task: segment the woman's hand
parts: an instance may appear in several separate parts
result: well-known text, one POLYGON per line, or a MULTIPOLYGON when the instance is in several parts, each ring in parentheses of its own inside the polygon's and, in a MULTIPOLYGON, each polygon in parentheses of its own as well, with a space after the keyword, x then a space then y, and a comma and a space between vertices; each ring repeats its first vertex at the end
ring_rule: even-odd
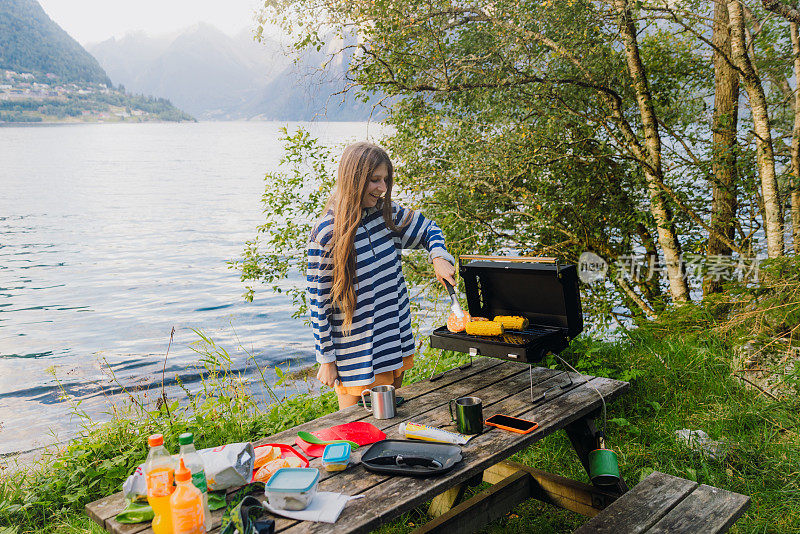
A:
POLYGON ((441 257, 437 257, 432 260, 436 277, 439 282, 443 284, 446 279, 453 287, 456 287, 455 272, 455 267, 447 260, 441 257))
POLYGON ((333 388, 338 377, 337 367, 335 362, 330 363, 325 363, 321 364, 317 374, 317 378, 322 384, 333 388))

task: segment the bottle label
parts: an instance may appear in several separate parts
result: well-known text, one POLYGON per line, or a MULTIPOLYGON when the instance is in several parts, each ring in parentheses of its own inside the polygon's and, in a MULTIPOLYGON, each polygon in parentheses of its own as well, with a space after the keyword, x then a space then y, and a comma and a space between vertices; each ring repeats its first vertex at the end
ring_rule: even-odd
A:
POLYGON ((171 469, 162 468, 158 469, 154 469, 147 473, 146 477, 148 493, 148 496, 157 497, 162 497, 169 496, 172 492, 173 488, 172 481, 172 473, 171 469))
POLYGON ((173 530, 174 534, 202 534, 205 530, 203 525, 204 517, 202 502, 198 499, 185 507, 179 507, 173 508, 172 516, 173 522, 173 530))
POLYGON ((200 472, 192 472, 192 481, 193 485, 197 488, 203 493, 207 493, 208 489, 207 486, 207 482, 205 474, 203 470, 198 471, 200 472))

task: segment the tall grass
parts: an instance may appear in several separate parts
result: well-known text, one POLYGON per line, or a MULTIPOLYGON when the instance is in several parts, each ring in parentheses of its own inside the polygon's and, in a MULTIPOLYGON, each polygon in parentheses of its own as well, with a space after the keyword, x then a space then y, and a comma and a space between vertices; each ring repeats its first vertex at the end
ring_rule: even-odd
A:
MULTIPOLYGON (((621 473, 631 487, 655 470, 752 496, 753 503, 747 514, 734 525, 732 532, 800 533, 800 403, 797 399, 777 401, 753 389, 749 389, 733 376, 730 367, 730 348, 714 335, 664 335, 659 324, 652 330, 640 328, 615 341, 604 341, 583 337, 576 339, 562 357, 583 373, 631 381, 630 392, 609 405, 607 443, 619 453, 621 473), (727 443, 726 458, 717 460, 689 448, 676 439, 675 431, 683 428, 704 430, 714 439, 727 443)), ((569 533, 587 520, 581 516, 531 499, 484 530, 491 533, 569 533)), ((589 480, 565 435, 559 432, 515 455, 512 460, 585 482, 589 480)), ((410 532, 427 521, 426 505, 407 513, 379 530, 382 534, 410 532)), ((545 362, 552 367, 560 367, 553 358, 545 362)), ((485 485, 469 492, 467 496, 485 489, 485 485)))
MULTIPOLYGON (((276 393, 271 385, 272 371, 258 367, 259 386, 266 389, 273 404, 264 403, 260 396, 252 395, 242 375, 232 370, 232 359, 227 351, 198 331, 199 340, 194 347, 199 356, 201 387, 195 394, 178 382, 183 395, 169 399, 165 390, 126 391, 127 401, 109 407, 110 421, 98 425, 73 400, 72 413, 82 420, 82 429, 77 438, 62 448, 49 451, 30 467, 18 470, 7 469, 0 476, 0 526, 7 526, 16 534, 32 532, 85 532, 94 527, 82 511, 85 504, 119 491, 123 481, 147 456, 146 437, 154 433, 162 433, 169 450, 178 450, 177 437, 184 432, 193 432, 198 449, 233 442, 252 441, 337 410, 335 395, 331 392, 316 396, 301 394, 285 397, 276 393)), ((277 386, 282 385, 283 370, 277 369, 277 386)))
MULTIPOLYGON (((800 398, 790 395, 776 399, 740 380, 734 372, 736 344, 744 337, 716 327, 728 323, 730 316, 713 318, 706 309, 695 307, 664 315, 660 321, 624 333, 616 340, 599 340, 584 336, 576 339, 561 356, 583 373, 631 381, 631 390, 608 406, 607 444, 618 451, 622 475, 631 487, 655 470, 747 495, 752 498, 752 507, 732 528, 733 533, 800 533, 800 398), (725 458, 715 459, 702 451, 693 450, 677 439, 675 432, 681 429, 702 430, 726 446, 725 458)), ((521 505, 506 517, 491 524, 485 531, 492 533, 568 533, 587 520, 583 517, 533 500, 521 505)), ((565 434, 557 433, 514 456, 513 460, 577 480, 589 481, 565 434)), ((407 533, 428 520, 424 505, 380 529, 382 533, 407 533)), ((555 368, 561 367, 553 357, 545 364, 555 368)))

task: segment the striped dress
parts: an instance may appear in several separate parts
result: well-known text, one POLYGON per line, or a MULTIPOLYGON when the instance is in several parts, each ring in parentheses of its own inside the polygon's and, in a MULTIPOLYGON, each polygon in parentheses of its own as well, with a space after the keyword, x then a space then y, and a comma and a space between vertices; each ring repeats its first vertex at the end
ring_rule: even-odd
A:
POLYGON ((376 374, 401 369, 404 357, 413 355, 415 346, 411 323, 409 297, 401 266, 401 249, 424 248, 429 252, 431 258, 442 257, 454 264, 454 258, 447 252, 442 232, 438 226, 418 213, 408 210, 393 202, 392 208, 395 224, 400 222, 411 213, 410 222, 398 233, 392 232, 386 225, 379 208, 364 208, 355 240, 356 258, 356 277, 355 288, 357 300, 349 336, 342 332, 343 315, 330 301, 333 266, 329 253, 333 231, 333 212, 329 210, 315 225, 309 240, 307 276, 309 303, 314 334, 316 360, 320 363, 336 362, 340 382, 344 386, 360 386, 372 384, 376 374))

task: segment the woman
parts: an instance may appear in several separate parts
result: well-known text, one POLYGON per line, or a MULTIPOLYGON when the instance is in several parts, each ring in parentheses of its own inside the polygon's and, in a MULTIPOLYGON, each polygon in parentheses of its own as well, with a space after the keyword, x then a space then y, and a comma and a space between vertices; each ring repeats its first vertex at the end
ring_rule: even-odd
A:
POLYGON ((340 409, 356 404, 363 390, 379 385, 401 386, 404 371, 413 366, 414 340, 412 331, 408 293, 401 266, 401 248, 424 248, 428 250, 437 279, 455 284, 454 259, 446 250, 443 235, 438 226, 421 215, 392 202, 393 168, 387 153, 375 144, 360 142, 345 148, 339 167, 335 191, 311 233, 308 252, 308 289, 317 361, 321 364, 317 377, 323 384, 336 388, 340 409))

